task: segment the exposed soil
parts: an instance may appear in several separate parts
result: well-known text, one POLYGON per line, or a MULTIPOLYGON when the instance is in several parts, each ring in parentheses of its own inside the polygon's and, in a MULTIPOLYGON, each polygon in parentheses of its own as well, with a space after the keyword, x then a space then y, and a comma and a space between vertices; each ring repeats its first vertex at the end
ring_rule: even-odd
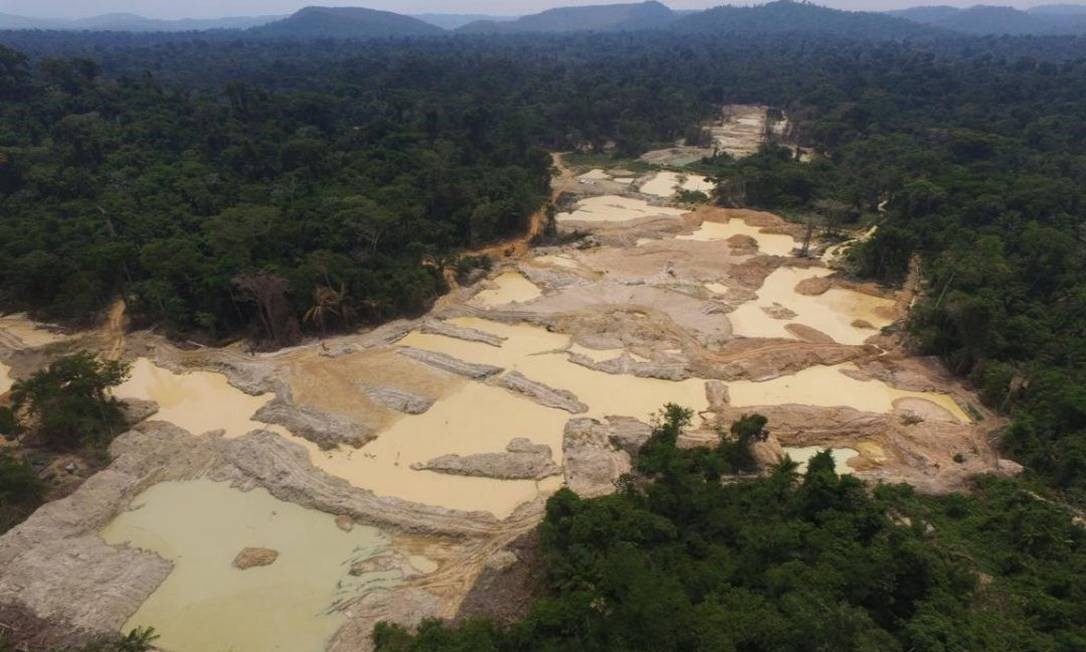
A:
MULTIPOLYGON (((538 590, 541 571, 532 536, 547 497, 564 484, 587 496, 608 493, 649 431, 648 416, 669 400, 698 409, 699 416, 684 445, 715 441, 715 428, 754 410, 768 416, 773 440, 758 453, 769 464, 788 448, 823 447, 853 450, 847 467, 862 480, 907 481, 926 491, 957 490, 976 472, 1014 473, 1017 465, 999 458, 988 442, 1004 423, 934 361, 911 357, 891 325, 906 316, 914 289, 891 291, 848 280, 818 259, 792 256, 805 228, 771 214, 737 209, 683 208, 638 191, 640 181, 609 171, 570 170, 560 165, 553 194, 569 193, 571 210, 557 222, 567 244, 532 249, 530 242, 546 226, 545 210, 535 217, 526 236, 483 251, 501 259, 484 282, 452 289, 426 316, 275 352, 246 355, 239 347, 181 349, 148 332, 124 333, 122 308, 111 312, 105 328, 37 346, 0 347, 0 362, 21 378, 66 347, 83 346, 142 364, 141 373, 122 394, 161 402, 159 417, 175 424, 146 421, 113 442, 110 465, 0 539, 0 605, 86 633, 115 633, 173 572, 171 562, 154 552, 107 544, 100 534, 143 491, 165 481, 209 478, 246 490, 261 486, 278 500, 341 518, 329 527, 373 525, 392 540, 388 553, 350 565, 350 575, 390 571, 402 580, 394 586, 362 586, 333 606, 344 622, 329 644, 333 650, 368 649, 373 624, 384 618, 411 625, 426 617, 461 618, 484 614, 510 620, 522 616, 538 590)), ((750 114, 735 110, 733 126, 719 138, 742 139, 759 129, 750 114)), ((244 573, 271 572, 284 558, 244 573)))
POLYGON ((515 539, 500 552, 508 553, 503 561, 509 561, 509 565, 493 564, 486 566, 463 600, 453 622, 461 622, 468 619, 482 617, 489 618, 501 623, 512 623, 527 616, 533 603, 543 593, 545 569, 539 554, 539 535, 537 530, 533 530, 515 539))

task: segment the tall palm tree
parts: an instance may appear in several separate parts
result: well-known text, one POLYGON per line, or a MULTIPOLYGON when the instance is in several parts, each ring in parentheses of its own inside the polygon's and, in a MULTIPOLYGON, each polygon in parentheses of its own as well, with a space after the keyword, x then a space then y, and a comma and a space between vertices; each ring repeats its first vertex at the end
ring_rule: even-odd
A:
POLYGON ((331 317, 338 318, 343 325, 348 322, 354 317, 354 310, 348 300, 347 289, 343 283, 338 290, 326 285, 315 286, 313 293, 313 304, 307 311, 304 316, 305 321, 318 324, 321 330, 322 337, 326 335, 326 326, 331 317))

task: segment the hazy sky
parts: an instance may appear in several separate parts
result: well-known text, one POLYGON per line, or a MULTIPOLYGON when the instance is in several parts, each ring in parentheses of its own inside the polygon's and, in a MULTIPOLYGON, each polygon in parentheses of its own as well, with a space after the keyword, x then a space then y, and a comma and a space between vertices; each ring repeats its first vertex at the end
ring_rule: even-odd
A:
MULTIPOLYGON (((519 14, 536 12, 549 7, 590 4, 603 4, 613 1, 629 2, 635 0, 308 0, 0 0, 0 12, 39 17, 82 17, 105 13, 128 12, 156 18, 214 17, 250 15, 285 14, 307 5, 342 6, 361 6, 405 13, 470 13, 519 14)), ((817 3, 840 8, 878 10, 928 4, 949 4, 963 6, 980 3, 982 0, 826 0, 817 3)), ((676 9, 696 9, 723 4, 751 4, 747 2, 714 0, 663 0, 664 4, 676 9)), ((1054 0, 983 0, 984 4, 1006 4, 1018 6, 1028 6, 1054 0)))

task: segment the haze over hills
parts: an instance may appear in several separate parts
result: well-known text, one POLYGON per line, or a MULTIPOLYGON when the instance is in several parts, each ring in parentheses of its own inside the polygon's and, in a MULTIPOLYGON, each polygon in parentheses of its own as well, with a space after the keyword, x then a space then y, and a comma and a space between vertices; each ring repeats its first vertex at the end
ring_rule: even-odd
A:
POLYGON ((1052 4, 1048 5, 1041 5, 1033 7, 1027 10, 1030 14, 1061 15, 1086 15, 1086 4, 1052 4))
POLYGON ((133 14, 106 14, 78 19, 43 19, 0 13, 0 29, 11 30, 125 31, 130 32, 174 32, 237 29, 245 29, 269 23, 282 18, 276 15, 262 16, 245 16, 207 19, 193 18, 170 20, 148 18, 133 14))
POLYGON ((510 22, 478 21, 464 26, 457 31, 472 33, 498 32, 503 33, 594 31, 618 31, 662 28, 677 19, 676 13, 666 6, 653 0, 639 3, 554 8, 540 13, 521 17, 510 22))
POLYGON ((824 35, 872 40, 933 39, 953 33, 974 35, 1053 35, 1086 33, 1086 5, 1050 4, 1023 11, 1009 7, 977 5, 966 9, 936 4, 886 12, 843 11, 808 3, 783 0, 747 7, 725 5, 704 11, 676 11, 654 0, 637 3, 560 7, 521 17, 430 13, 412 16, 360 7, 306 7, 288 16, 248 16, 214 19, 157 20, 131 14, 111 14, 72 20, 39 19, 0 13, 0 30, 75 30, 131 32, 171 32, 225 30, 245 30, 257 37, 368 39, 372 38, 438 35, 450 31, 469 34, 596 32, 667 30, 689 33, 752 34, 795 34, 824 35))
POLYGON ((888 12, 889 14, 922 24, 966 34, 981 35, 1061 35, 1086 33, 1086 7, 1078 5, 1044 5, 1025 11, 1006 6, 978 5, 966 8, 959 8, 947 6, 924 6, 888 12))

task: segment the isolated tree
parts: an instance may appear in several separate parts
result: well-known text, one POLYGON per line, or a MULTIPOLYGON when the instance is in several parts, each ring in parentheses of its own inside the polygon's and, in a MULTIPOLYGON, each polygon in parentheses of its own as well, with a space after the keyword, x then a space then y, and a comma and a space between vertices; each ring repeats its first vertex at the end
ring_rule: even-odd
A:
POLYGON ((255 304, 258 319, 263 326, 268 340, 277 346, 285 346, 296 342, 300 335, 299 328, 288 298, 289 282, 283 277, 269 273, 243 274, 234 277, 233 284, 239 291, 241 298, 255 304))
POLYGON ((734 471, 741 473, 751 473, 757 471, 758 466, 753 454, 752 448, 755 443, 766 441, 769 433, 765 428, 768 420, 765 416, 758 414, 750 414, 742 416, 732 423, 729 432, 730 436, 722 441, 721 450, 725 459, 734 471))
POLYGON ((123 382, 129 374, 129 365, 118 361, 106 360, 85 351, 57 359, 46 368, 13 385, 11 394, 14 412, 20 416, 23 428, 47 445, 55 448, 70 449, 85 445, 102 445, 120 431, 124 424, 118 401, 108 391, 123 382))
POLYGON ((322 336, 326 333, 327 322, 332 318, 337 318, 343 325, 351 318, 353 311, 349 303, 346 286, 341 284, 339 291, 324 285, 315 287, 313 291, 313 303, 303 317, 306 322, 317 324, 321 330, 322 336))

